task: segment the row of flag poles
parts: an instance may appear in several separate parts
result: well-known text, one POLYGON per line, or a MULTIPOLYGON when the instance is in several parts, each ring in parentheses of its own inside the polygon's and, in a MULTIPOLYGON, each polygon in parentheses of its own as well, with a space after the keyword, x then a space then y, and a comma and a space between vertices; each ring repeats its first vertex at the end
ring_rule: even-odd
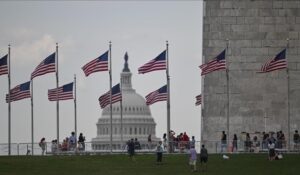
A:
MULTIPOLYGON (((109 50, 99 57, 91 61, 84 66, 83 65, 82 69, 87 77, 88 76, 95 72, 105 71, 109 71, 110 86, 110 90, 101 96, 99 98, 99 103, 101 108, 105 108, 108 105, 110 105, 110 131, 111 129, 110 136, 110 148, 112 153, 112 104, 120 101, 120 105, 121 111, 120 109, 121 123, 121 141, 123 140, 122 125, 122 96, 121 91, 122 93, 122 88, 120 83, 112 87, 112 81, 111 77, 112 73, 111 62, 111 43, 109 44, 109 50), (108 66, 108 59, 110 60, 109 69, 108 66)), ((139 74, 143 74, 148 73, 154 71, 162 70, 166 70, 167 81, 167 85, 166 85, 159 89, 152 92, 146 96, 146 105, 150 105, 160 101, 167 101, 167 131, 171 130, 170 129, 170 103, 169 98, 170 100, 169 93, 169 74, 167 61, 168 47, 168 41, 166 45, 167 49, 157 56, 157 57, 143 65, 138 69, 139 74)), ((125 55, 126 62, 128 58, 127 52, 125 55)))
MULTIPOLYGON (((10 45, 8 49, 8 54, 0 59, 0 75, 8 74, 8 78, 9 92, 6 96, 6 101, 8 104, 8 119, 9 123, 8 141, 8 148, 9 146, 8 154, 11 155, 11 102, 21 100, 27 98, 31 98, 31 128, 32 154, 34 154, 34 132, 33 87, 33 79, 40 76, 50 73, 55 73, 56 77, 56 88, 48 90, 48 101, 56 101, 57 127, 57 141, 59 144, 59 100, 67 100, 74 99, 75 136, 77 136, 77 125, 76 92, 76 76, 74 76, 74 82, 59 87, 58 58, 58 44, 56 44, 56 51, 43 60, 34 70, 31 75, 30 81, 21 84, 11 89, 10 84, 10 45), (73 90, 75 92, 75 97, 73 97, 73 90)), ((100 107, 103 108, 110 104, 110 130, 111 128, 110 137, 110 147, 112 153, 112 103, 121 102, 121 123, 122 121, 122 103, 121 84, 119 83, 113 87, 112 86, 111 41, 109 44, 109 50, 95 59, 83 66, 82 69, 86 77, 95 72, 108 71, 110 80, 109 87, 110 90, 99 98, 100 107)), ((159 89, 152 92, 146 96, 146 104, 150 105, 160 101, 167 101, 167 131, 170 131, 170 106, 169 83, 168 54, 168 41, 166 44, 166 50, 164 51, 155 58, 139 68, 138 71, 141 75, 149 72, 161 70, 166 70, 167 85, 166 85, 159 89)), ((127 52, 125 56, 127 60, 128 58, 127 52)), ((121 124, 121 132, 122 130, 122 122, 121 124)))
POLYGON ((33 90, 33 79, 46 74, 56 72, 56 88, 48 90, 48 97, 49 101, 56 101, 57 105, 56 104, 57 118, 57 140, 59 143, 59 100, 67 100, 74 99, 74 107, 75 129, 75 136, 77 133, 77 125, 76 92, 76 75, 74 75, 74 82, 59 87, 58 70, 58 44, 56 44, 56 51, 43 60, 34 70, 32 73, 29 81, 16 86, 12 90, 11 87, 10 50, 10 44, 8 50, 8 54, 0 59, 0 75, 8 74, 8 94, 6 94, 6 101, 8 104, 8 155, 11 155, 11 102, 21 100, 27 98, 31 98, 31 140, 32 144, 31 149, 32 156, 34 153, 34 110, 33 99, 34 95, 33 90))
MULTIPOLYGON (((167 84, 156 90, 150 93, 146 96, 146 104, 149 105, 153 104, 160 101, 167 101, 167 138, 170 138, 170 119, 171 121, 170 114, 170 85, 169 66, 168 51, 168 47, 169 45, 167 40, 166 42, 166 49, 155 58, 151 60, 139 68, 138 69, 139 74, 143 74, 148 73, 153 71, 166 70, 166 78, 167 84)), ((170 152, 170 144, 167 144, 167 151, 170 152)))
MULTIPOLYGON (((287 79, 287 97, 288 105, 287 103, 288 113, 287 117, 288 116, 287 120, 288 126, 288 151, 290 148, 290 115, 289 94, 289 74, 288 63, 286 57, 286 51, 288 47, 288 42, 289 40, 287 38, 287 47, 285 48, 281 51, 273 58, 269 59, 265 64, 263 64, 261 68, 257 73, 266 73, 282 69, 286 69, 287 79)), ((228 50, 229 39, 228 41, 227 39, 226 49, 225 49, 218 55, 210 61, 206 63, 199 66, 201 70, 201 76, 203 76, 215 71, 221 70, 225 70, 226 72, 227 88, 227 115, 226 113, 227 121, 227 143, 229 143, 229 132, 230 134, 229 125, 229 107, 230 109, 229 103, 230 99, 229 98, 229 70, 228 65, 226 68, 226 50, 228 50)), ((201 94, 197 96, 196 97, 196 105, 200 105, 202 102, 202 96, 201 94)))
MULTIPOLYGON (((59 87, 58 60, 58 46, 56 43, 56 51, 43 60, 35 69, 32 73, 30 81, 21 84, 11 89, 10 64, 10 44, 8 47, 8 54, 0 58, 0 76, 7 74, 8 76, 8 86, 9 92, 6 96, 6 101, 8 104, 8 139, 9 149, 8 154, 11 155, 11 102, 27 98, 31 98, 31 113, 32 151, 33 155, 34 131, 33 118, 33 79, 46 74, 55 72, 56 78, 56 88, 48 90, 48 97, 49 101, 56 101, 57 121, 57 140, 59 143, 59 100, 67 100, 74 99, 75 136, 77 136, 77 125, 76 92, 76 76, 74 76, 74 82, 59 87)), ((104 108, 108 105, 110 105, 110 124, 111 128, 110 137, 110 147, 112 153, 112 104, 120 101, 121 109, 121 123, 122 121, 122 97, 121 90, 122 88, 120 83, 112 87, 112 70, 111 47, 111 42, 109 42, 109 50, 95 59, 83 66, 82 69, 86 77, 93 73, 97 72, 108 71, 110 80, 109 87, 110 90, 99 97, 99 103, 101 108, 104 108)), ((170 79, 169 72, 168 49, 168 40, 166 43, 166 49, 156 57, 145 64, 138 68, 138 74, 145 74, 153 71, 166 70, 166 76, 167 84, 156 90, 150 93, 146 97, 146 104, 151 105, 160 101, 167 101, 167 137, 170 138, 169 134, 170 128, 170 79)), ((227 133, 229 136, 229 70, 226 66, 226 50, 228 50, 228 39, 227 41, 227 47, 218 55, 212 60, 200 66, 202 76, 206 75, 212 72, 220 70, 226 70, 227 88, 227 133)), ((259 73, 265 73, 281 69, 287 69, 288 89, 289 90, 289 75, 286 57, 286 49, 284 49, 273 58, 267 61, 262 67, 259 73)), ((197 96, 195 105, 201 105, 203 96, 201 94, 197 96)), ((288 130, 290 130, 289 99, 289 92, 288 93, 288 130)), ((121 139, 122 137, 122 122, 121 124, 121 139)), ((128 57, 127 52, 124 58, 128 57)), ((290 132, 289 134, 289 141, 290 139, 290 132)))

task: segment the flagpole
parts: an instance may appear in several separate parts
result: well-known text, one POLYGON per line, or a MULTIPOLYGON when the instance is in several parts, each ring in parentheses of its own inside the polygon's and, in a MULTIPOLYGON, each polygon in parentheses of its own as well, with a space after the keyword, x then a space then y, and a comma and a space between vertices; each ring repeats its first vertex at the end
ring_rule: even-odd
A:
POLYGON ((111 40, 109 43, 109 51, 110 65, 109 72, 110 88, 110 153, 112 153, 112 131, 113 133, 112 129, 113 131, 112 124, 112 66, 111 51, 111 40))
POLYGON ((204 143, 203 138, 203 116, 202 103, 201 106, 201 114, 200 118, 201 116, 200 120, 201 124, 200 122, 200 128, 201 126, 200 131, 200 141, 201 145, 200 146, 204 143))
MULTIPOLYGON (((201 126, 200 131, 200 138, 201 142, 200 140, 201 145, 200 146, 204 143, 203 140, 203 119, 204 115, 203 113, 204 109, 203 111, 204 107, 204 89, 203 91, 204 87, 203 89, 204 85, 203 86, 202 82, 203 79, 201 75, 201 109, 200 128, 201 126)), ((203 55, 202 60, 205 60, 205 56, 204 57, 203 55)))
MULTIPOLYGON (((229 69, 228 58, 227 60, 225 56, 226 64, 226 68, 227 66, 226 72, 227 88, 227 149, 229 145, 229 139, 230 135, 229 130, 229 112, 230 108, 229 103, 230 99, 229 101, 229 69)), ((227 55, 229 42, 229 39, 226 39, 226 50, 225 55, 227 55)))
MULTIPOLYGON (((167 93, 168 91, 167 96, 168 96, 167 101, 167 136, 169 141, 170 139, 170 83, 169 68, 168 51, 168 47, 169 45, 167 40, 166 43, 166 59, 167 67, 166 71, 167 85, 167 93)), ((168 153, 170 153, 171 149, 170 151, 170 144, 174 144, 169 142, 168 146, 167 144, 168 149, 168 153)))
MULTIPOLYGON (((76 74, 74 74, 74 114, 75 128, 75 138, 77 138, 77 89, 75 88, 77 88, 76 84, 77 86, 76 81, 76 74)), ((77 145, 77 139, 75 139, 75 145, 77 145)))
POLYGON ((11 83, 11 74, 10 57, 10 43, 8 46, 8 92, 9 96, 8 109, 8 154, 10 157, 11 153, 11 102, 10 97, 11 93, 10 95, 11 83))
POLYGON ((123 101, 122 99, 120 102, 120 106, 121 110, 120 108, 121 118, 121 126, 120 130, 121 134, 121 148, 122 150, 123 142, 123 103, 122 105, 123 101))
MULTIPOLYGON (((59 85, 59 74, 58 67, 59 69, 58 64, 58 43, 56 43, 56 89, 58 89, 59 85)), ((57 98, 56 105, 57 121, 57 143, 59 146, 59 101, 57 98)), ((56 92, 58 93, 58 91, 56 92)), ((57 95, 58 98, 58 94, 57 95)))
POLYGON ((34 122, 33 107, 33 78, 31 81, 31 145, 32 155, 34 155, 34 122))
MULTIPOLYGON (((287 67, 286 71, 287 75, 287 97, 288 113, 288 153, 290 150, 290 137, 291 139, 290 134, 290 99, 289 101, 290 97, 290 80, 289 73, 287 52, 286 50, 286 57, 287 67)), ((289 46, 289 38, 287 38, 287 50, 289 46)))
MULTIPOLYGON (((123 147, 123 98, 121 98, 120 105, 120 121, 121 119, 120 123, 121 127, 120 125, 120 129, 121 143, 121 150, 123 147)), ((121 97, 122 95, 122 80, 120 81, 121 83, 120 82, 120 87, 121 97)))

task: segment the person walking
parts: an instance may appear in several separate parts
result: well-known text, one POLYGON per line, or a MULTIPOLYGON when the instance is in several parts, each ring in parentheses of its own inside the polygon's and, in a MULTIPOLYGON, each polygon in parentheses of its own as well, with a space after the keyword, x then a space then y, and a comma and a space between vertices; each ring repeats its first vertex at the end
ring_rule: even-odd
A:
POLYGON ((189 155, 190 153, 189 158, 189 164, 192 172, 196 172, 197 170, 196 164, 197 162, 197 152, 194 146, 191 146, 190 150, 189 151, 189 155))
POLYGON ((206 148, 205 149, 205 145, 202 145, 200 152, 200 158, 201 168, 203 164, 204 168, 203 166, 202 171, 206 171, 207 169, 208 156, 208 152, 206 148))

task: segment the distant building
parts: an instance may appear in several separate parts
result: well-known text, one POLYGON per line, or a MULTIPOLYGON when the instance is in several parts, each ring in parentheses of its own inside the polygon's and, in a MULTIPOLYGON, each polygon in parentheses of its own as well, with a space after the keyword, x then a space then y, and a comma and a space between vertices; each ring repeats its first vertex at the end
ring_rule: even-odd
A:
MULTIPOLYGON (((137 138, 141 145, 141 147, 147 147, 148 143, 148 137, 151 133, 152 146, 156 144, 160 139, 156 137, 156 124, 153 118, 152 119, 150 108, 146 104, 145 99, 135 91, 132 87, 131 79, 132 75, 128 66, 128 58, 125 54, 125 62, 123 70, 121 74, 122 103, 123 113, 122 128, 123 132, 123 140, 121 137, 121 113, 120 102, 115 103, 112 105, 113 131, 113 144, 112 142, 113 149, 123 149, 125 145, 128 140, 137 138)), ((102 114, 97 123, 97 137, 92 139, 92 147, 97 150, 110 150, 110 107, 109 105, 103 109, 102 114)))

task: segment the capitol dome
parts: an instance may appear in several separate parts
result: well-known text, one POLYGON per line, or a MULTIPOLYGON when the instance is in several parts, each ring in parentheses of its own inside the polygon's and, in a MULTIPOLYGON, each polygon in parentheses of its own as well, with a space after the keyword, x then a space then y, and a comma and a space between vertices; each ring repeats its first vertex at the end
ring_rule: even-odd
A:
MULTIPOLYGON (((155 128, 156 124, 151 114, 150 108, 146 104, 145 98, 136 93, 136 92, 132 87, 131 78, 132 74, 128 66, 128 57, 126 52, 125 58, 125 62, 123 70, 121 73, 121 84, 122 102, 117 102, 112 105, 112 126, 113 130, 112 134, 112 149, 123 149, 125 144, 128 140, 137 138, 142 148, 148 147, 148 136, 151 135, 152 144, 156 144, 155 142, 159 141, 160 139, 156 137, 155 128)), ((110 149, 110 104, 103 109, 102 114, 97 123, 97 137, 92 139, 92 145, 93 149, 100 150, 106 150, 110 149)))

